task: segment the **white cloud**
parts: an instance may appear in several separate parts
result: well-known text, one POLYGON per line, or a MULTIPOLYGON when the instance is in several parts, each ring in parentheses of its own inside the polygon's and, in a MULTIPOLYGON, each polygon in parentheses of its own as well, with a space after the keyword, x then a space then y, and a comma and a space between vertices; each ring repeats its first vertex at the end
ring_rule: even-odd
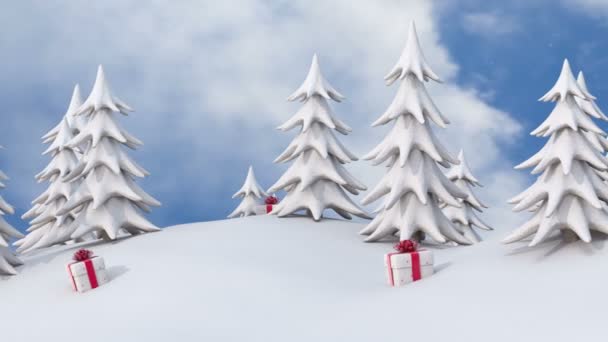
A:
MULTIPOLYGON (((440 135, 454 153, 463 145, 480 178, 488 185, 479 195, 497 208, 487 220, 498 226, 508 227, 513 218, 503 201, 524 185, 524 176, 511 171, 512 162, 504 159, 503 146, 520 133, 520 127, 508 114, 485 103, 476 91, 459 87, 453 83, 459 67, 440 43, 431 2, 383 0, 370 2, 334 1, 269 1, 251 0, 213 1, 147 2, 143 7, 140 1, 106 0, 84 4, 70 1, 12 3, 13 11, 1 11, 0 49, 5 52, 0 70, 3 77, 20 79, 23 84, 49 84, 48 93, 56 102, 67 101, 73 82, 82 81, 85 94, 92 81, 97 63, 104 63, 115 92, 138 110, 126 121, 127 127, 146 142, 144 150, 135 154, 136 159, 154 172, 145 185, 151 192, 175 196, 186 193, 203 208, 211 201, 228 201, 250 164, 269 168, 256 173, 269 184, 282 168, 270 168, 270 163, 292 136, 271 130, 296 111, 298 105, 286 103, 285 98, 304 78, 313 52, 319 53, 322 68, 332 84, 348 97, 346 103, 334 105, 337 114, 354 127, 354 134, 343 139, 359 156, 373 147, 385 132, 385 128, 373 129, 368 126, 387 106, 397 89, 385 87, 382 78, 397 59, 405 41, 408 22, 415 18, 424 52, 433 68, 444 80, 446 84, 430 86, 432 97, 453 123, 440 135), (216 198, 207 199, 209 192, 216 198)), ((373 186, 383 171, 381 167, 371 167, 364 161, 350 167, 369 186, 373 186)), ((41 149, 37 136, 43 131, 12 138, 28 146, 28 151, 41 149)), ((39 113, 26 119, 38 120, 49 113, 39 113)), ((21 178, 18 184, 24 188, 31 178, 21 178)), ((29 155, 13 155, 28 164, 29 155)), ((26 170, 32 176, 37 170, 26 170)))
POLYGON ((562 5, 567 8, 579 11, 585 12, 585 13, 595 17, 602 16, 608 16, 608 2, 604 0, 562 0, 562 5))
POLYGON ((503 36, 518 31, 518 27, 516 22, 513 17, 507 16, 506 14, 495 12, 473 12, 465 15, 462 19, 463 28, 470 33, 476 34, 483 37, 490 38, 495 38, 498 36, 503 36))

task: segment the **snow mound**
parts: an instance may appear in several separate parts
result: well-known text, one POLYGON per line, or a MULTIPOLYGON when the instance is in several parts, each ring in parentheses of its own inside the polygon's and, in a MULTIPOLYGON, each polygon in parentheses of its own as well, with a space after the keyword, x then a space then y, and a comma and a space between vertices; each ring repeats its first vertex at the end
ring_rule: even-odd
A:
POLYGON ((307 218, 278 218, 274 216, 257 216, 239 219, 183 225, 140 236, 125 238, 109 244, 91 243, 47 249, 25 257, 18 276, 0 279, 0 322, 4 322, 3 341, 70 341, 84 338, 88 341, 396 341, 555 341, 600 340, 606 333, 603 320, 608 302, 602 294, 608 285, 606 240, 598 236, 589 244, 580 243, 564 244, 554 238, 533 248, 500 245, 501 232, 486 234, 486 241, 467 247, 425 246, 435 252, 437 274, 404 288, 391 288, 386 285, 382 254, 391 250, 392 242, 365 244, 357 233, 365 224, 332 220, 316 223, 307 218), (111 282, 84 295, 73 292, 65 270, 73 252, 83 245, 105 258, 111 282))

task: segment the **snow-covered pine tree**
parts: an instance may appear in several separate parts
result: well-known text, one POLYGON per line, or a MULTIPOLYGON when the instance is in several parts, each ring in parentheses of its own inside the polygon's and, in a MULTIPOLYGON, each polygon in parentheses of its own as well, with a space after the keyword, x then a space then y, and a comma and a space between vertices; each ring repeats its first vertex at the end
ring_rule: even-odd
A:
POLYGON ((585 131, 598 135, 605 136, 604 132, 594 123, 591 116, 582 109, 576 99, 587 101, 596 99, 585 89, 581 88, 574 78, 567 59, 565 60, 557 83, 539 100, 545 102, 556 102, 556 106, 548 117, 532 134, 539 137, 550 137, 542 149, 529 159, 515 167, 520 169, 533 167, 532 174, 542 173, 533 185, 509 201, 514 207, 514 212, 529 209, 535 213, 530 219, 504 239, 505 243, 518 241, 534 235, 529 245, 534 246, 541 242, 553 232, 560 230, 565 241, 579 238, 587 243, 591 241, 590 229, 608 234, 608 214, 604 205, 608 200, 608 186, 598 175, 598 171, 602 172, 608 170, 608 161, 601 153, 585 136, 585 131))
MULTIPOLYGON (((23 238, 23 234, 18 231, 4 219, 4 215, 9 214, 14 214, 14 208, 9 204, 0 196, 0 275, 15 275, 17 272, 14 267, 23 264, 14 254, 9 245, 9 240, 12 238, 23 238)), ((0 189, 6 188, 4 182, 9 179, 4 172, 0 171, 0 189)))
POLYGON ((443 129, 449 122, 440 112, 428 94, 423 82, 430 80, 441 81, 428 65, 421 51, 414 23, 410 24, 407 43, 397 63, 385 78, 389 86, 399 79, 401 83, 396 96, 388 108, 371 126, 384 125, 394 121, 394 125, 388 135, 363 159, 372 160, 377 165, 387 161, 389 168, 382 180, 367 194, 361 203, 369 204, 386 195, 384 202, 377 212, 377 216, 360 233, 367 236, 366 241, 376 241, 400 231, 400 240, 419 239, 426 234, 436 241, 442 243, 452 241, 462 244, 470 244, 470 241, 460 234, 438 206, 440 201, 460 208, 458 199, 466 195, 447 179, 437 164, 447 167, 458 162, 446 150, 435 136, 430 125, 431 120, 443 129))
POLYGON ((481 242, 481 238, 474 229, 474 227, 486 230, 492 230, 492 228, 478 217, 475 211, 480 212, 486 207, 477 197, 474 193, 472 188, 476 186, 482 186, 472 173, 465 159, 463 150, 460 150, 458 157, 460 163, 451 167, 446 174, 449 180, 453 182, 462 191, 468 195, 465 199, 459 199, 461 206, 460 208, 447 205, 443 205, 443 212, 453 223, 457 230, 473 243, 481 242))
MULTIPOLYGON (((575 99, 577 103, 581 108, 584 113, 596 119, 604 121, 608 121, 608 118, 597 105, 594 99, 590 99, 584 100, 577 97, 575 99)), ((592 145, 604 155, 606 155, 608 148, 608 141, 604 134, 599 134, 589 131, 582 131, 582 132, 592 145)), ((583 92, 590 93, 588 89, 583 71, 579 71, 577 79, 577 83, 583 92)), ((604 181, 608 181, 608 171, 602 171, 596 170, 600 176, 604 181)))
POLYGON ((125 115, 132 111, 130 107, 112 95, 104 74, 103 67, 99 66, 94 86, 89 96, 74 114, 86 116, 86 124, 76 136, 67 145, 71 147, 86 146, 84 153, 75 169, 64 178, 65 181, 81 180, 80 185, 58 214, 65 214, 82 206, 71 228, 74 232, 71 238, 79 238, 91 232, 99 232, 101 237, 107 240, 115 240, 121 231, 133 234, 158 231, 158 227, 148 221, 140 211, 150 211, 150 206, 160 206, 159 202, 146 193, 135 183, 134 177, 146 177, 149 173, 133 161, 123 149, 122 144, 134 150, 143 143, 117 125, 115 113, 119 112, 125 115))
MULTIPOLYGON (((594 99, 590 98, 585 100, 580 98, 575 97, 576 102, 585 114, 597 119, 604 121, 608 121, 608 118, 597 105, 594 99)), ((591 131, 582 131, 592 145, 602 153, 608 152, 608 141, 604 133, 598 134, 591 131)), ((582 71, 580 71, 577 78, 577 83, 582 92, 589 93, 584 75, 582 71)))
POLYGON ((295 161, 267 192, 273 193, 283 189, 288 193, 284 199, 276 205, 271 213, 283 217, 304 209, 316 221, 320 220, 325 209, 331 209, 344 218, 351 219, 353 214, 367 219, 368 215, 346 194, 345 190, 354 195, 367 188, 358 181, 345 169, 344 164, 357 160, 356 156, 347 150, 334 135, 333 130, 345 135, 351 132, 351 128, 335 116, 328 102, 330 98, 339 103, 345 98, 324 79, 319 66, 318 59, 315 54, 309 72, 304 82, 287 100, 292 101, 301 100, 303 104, 299 111, 282 125, 277 128, 285 132, 301 125, 300 132, 284 151, 276 158, 275 163, 295 161))
POLYGON ((227 218, 241 217, 253 215, 256 215, 256 207, 263 204, 262 198, 267 196, 267 193, 261 188, 256 179, 252 166, 250 166, 248 172, 246 179, 242 187, 231 198, 243 198, 241 202, 238 206, 227 218))
POLYGON ((77 155, 72 147, 67 146, 68 142, 73 138, 72 129, 69 124, 69 119, 82 103, 79 86, 77 84, 74 89, 70 103, 66 112, 59 124, 42 137, 43 143, 50 143, 50 147, 42 154, 51 156, 51 161, 35 178, 40 182, 49 181, 49 187, 32 202, 33 207, 23 215, 21 219, 32 219, 25 237, 15 243, 18 252, 25 252, 66 242, 70 240, 73 229, 70 224, 74 221, 74 212, 63 215, 58 215, 58 211, 63 207, 77 186, 78 182, 65 182, 61 179, 74 169, 78 161, 77 155))

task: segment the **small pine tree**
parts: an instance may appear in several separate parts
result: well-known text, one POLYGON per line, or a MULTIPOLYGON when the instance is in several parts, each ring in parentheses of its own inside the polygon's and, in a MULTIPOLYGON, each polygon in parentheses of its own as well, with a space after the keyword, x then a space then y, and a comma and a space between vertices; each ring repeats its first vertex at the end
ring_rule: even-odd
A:
POLYGON ((262 190, 256 179, 252 166, 250 166, 248 172, 246 179, 242 187, 231 198, 243 198, 239 205, 227 218, 241 217, 253 215, 256 215, 256 207, 262 204, 262 198, 268 196, 267 193, 262 190))
POLYGON ((443 212, 454 224, 458 231, 464 235, 469 240, 476 243, 481 241, 481 238, 474 229, 474 227, 486 230, 492 230, 492 228, 480 219, 475 211, 479 212, 488 207, 482 203, 473 192, 472 187, 481 186, 480 182, 473 175, 464 157, 463 151, 461 150, 458 157, 460 163, 451 167, 448 171, 446 175, 455 185, 467 195, 465 199, 458 199, 462 207, 457 207, 446 205, 443 206, 443 212))
POLYGON ((58 125, 42 137, 44 143, 50 143, 49 147, 43 154, 49 154, 52 159, 45 169, 37 175, 36 179, 40 182, 49 181, 49 188, 33 201, 33 207, 23 215, 21 219, 31 219, 26 237, 16 242, 18 252, 25 252, 66 242, 70 240, 74 227, 70 226, 74 219, 74 213, 70 212, 63 215, 58 214, 70 197, 78 185, 78 182, 64 182, 63 178, 76 167, 78 160, 77 153, 74 148, 68 146, 68 142, 73 138, 73 131, 69 124, 69 119, 82 103, 79 86, 76 85, 67 111, 58 125))
POLYGON ((301 126, 300 132, 280 156, 276 158, 275 163, 295 161, 290 167, 267 192, 273 193, 283 189, 288 193, 271 213, 283 217, 304 209, 316 221, 320 220, 325 209, 331 209, 346 219, 351 219, 352 215, 367 218, 367 214, 347 195, 345 190, 354 195, 367 188, 358 181, 345 169, 344 164, 357 160, 356 156, 346 149, 337 139, 332 130, 347 135, 352 129, 335 117, 327 100, 339 102, 345 98, 324 79, 319 66, 318 59, 315 54, 309 72, 304 82, 287 100, 292 101, 299 100, 303 102, 302 108, 278 129, 285 131, 301 126))
POLYGON ((606 137, 606 133, 591 120, 600 112, 592 109, 591 101, 595 99, 587 90, 575 81, 567 59, 565 60, 557 83, 539 100, 545 102, 556 102, 556 106, 544 122, 531 133, 536 136, 549 138, 544 147, 536 154, 515 168, 519 169, 533 167, 532 174, 541 173, 533 185, 509 201, 514 206, 513 211, 531 210, 534 216, 504 239, 505 243, 519 241, 533 235, 530 246, 535 246, 547 238, 552 232, 561 231, 563 239, 570 241, 579 238, 585 242, 591 242, 591 229, 608 234, 608 214, 605 209, 605 205, 608 201, 608 185, 600 179, 599 173, 608 170, 608 160, 602 155, 601 150, 590 141, 588 132, 598 136, 606 137), (587 109, 581 108, 581 104, 587 104, 587 109))
POLYGON ((71 229, 75 229, 72 238, 80 238, 92 232, 99 232, 101 237, 107 240, 115 240, 121 231, 131 234, 157 231, 160 229, 143 217, 141 211, 149 211, 151 206, 160 206, 159 202, 143 191, 135 182, 135 178, 149 175, 147 171, 133 161, 122 148, 123 145, 134 149, 143 143, 117 125, 115 113, 127 114, 133 110, 122 101, 112 95, 102 67, 100 65, 93 89, 90 95, 74 114, 86 116, 86 124, 82 129, 67 145, 73 148, 85 146, 84 154, 75 169, 64 178, 65 181, 81 180, 80 185, 58 214, 64 214, 81 207, 71 229))
MULTIPOLYGON (((9 240, 12 238, 23 238, 23 234, 18 231, 4 219, 4 215, 9 214, 14 214, 14 208, 9 204, 0 196, 0 274, 5 275, 16 275, 17 273, 14 267, 23 264, 13 253, 9 246, 9 240)), ((6 188, 4 182, 9 179, 4 172, 0 171, 0 189, 6 188)))

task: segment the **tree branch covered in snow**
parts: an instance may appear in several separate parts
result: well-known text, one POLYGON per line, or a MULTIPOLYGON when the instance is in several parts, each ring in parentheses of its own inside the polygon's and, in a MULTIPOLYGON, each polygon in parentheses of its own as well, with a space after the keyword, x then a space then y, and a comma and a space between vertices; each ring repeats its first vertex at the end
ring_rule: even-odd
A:
MULTIPOLYGON (((14 214, 14 208, 9 204, 0 196, 0 274, 7 275, 16 275, 17 273, 14 267, 23 264, 14 254, 9 247, 9 240, 12 238, 21 238, 24 236, 13 227, 4 219, 4 215, 9 214, 14 214)), ((4 182, 9 179, 8 177, 4 172, 0 171, 0 189, 6 188, 4 182)))

